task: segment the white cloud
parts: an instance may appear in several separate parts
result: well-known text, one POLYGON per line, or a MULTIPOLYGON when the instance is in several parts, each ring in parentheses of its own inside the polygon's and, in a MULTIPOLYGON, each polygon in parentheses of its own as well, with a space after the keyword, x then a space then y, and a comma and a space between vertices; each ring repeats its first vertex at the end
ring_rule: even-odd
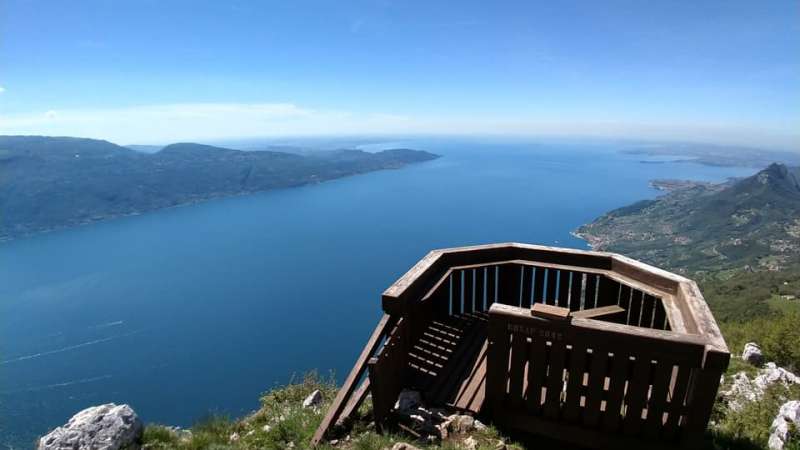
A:
POLYGON ((0 94, 3 94, 6 90, 3 86, 0 86, 0 94))
POLYGON ((684 140, 793 149, 800 150, 800 136, 793 126, 771 129, 750 127, 736 123, 637 123, 626 121, 573 120, 556 117, 407 116, 388 112, 357 113, 346 111, 308 108, 289 103, 179 103, 98 109, 62 109, 39 112, 0 115, 0 134, 30 134, 75 136, 100 138, 123 144, 140 143, 162 144, 180 141, 204 141, 235 138, 286 136, 383 134, 445 134, 560 135, 595 137, 622 137, 665 140, 684 140))

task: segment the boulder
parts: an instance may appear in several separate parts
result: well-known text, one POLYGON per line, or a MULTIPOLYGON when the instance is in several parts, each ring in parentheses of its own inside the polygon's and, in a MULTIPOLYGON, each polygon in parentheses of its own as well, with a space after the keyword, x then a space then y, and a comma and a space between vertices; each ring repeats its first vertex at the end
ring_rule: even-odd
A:
POLYGON ((322 402, 323 402, 323 398, 322 394, 320 390, 315 390, 305 398, 302 404, 303 408, 315 408, 321 406, 322 402))
POLYGON ((474 438, 474 437, 470 436, 463 441, 463 447, 467 450, 477 450, 479 445, 478 441, 474 438))
POLYGON ((760 366, 763 361, 763 354, 761 348, 755 342, 752 342, 745 344, 744 349, 742 355, 742 359, 747 362, 755 366, 760 366))
POLYGON ((445 428, 450 432, 455 433, 467 433, 475 430, 475 420, 472 416, 459 414, 455 414, 448 417, 442 425, 445 428))
POLYGON ((796 400, 784 403, 780 408, 779 411, 770 428, 770 433, 768 445, 771 450, 782 450, 790 437, 790 430, 800 430, 800 401, 796 400))
POLYGON ((394 444, 391 448, 391 450, 420 450, 419 448, 407 443, 401 442, 399 442, 394 444))
POLYGON ((38 445, 38 450, 116 450, 120 449, 137 450, 141 448, 141 440, 144 427, 134 410, 128 404, 118 405, 111 403, 84 409, 72 417, 67 424, 57 428, 40 439, 38 445))
POLYGON ((752 380, 743 372, 736 373, 733 377, 733 382, 731 386, 728 390, 721 392, 721 396, 727 403, 730 409, 734 411, 740 411, 746 402, 761 400, 765 390, 771 385, 779 382, 785 386, 793 384, 800 384, 800 377, 781 367, 777 367, 775 363, 770 362, 765 365, 752 380))
POLYGON ((759 387, 762 391, 771 384, 776 383, 781 383, 787 386, 791 384, 800 384, 800 377, 785 369, 777 366, 771 362, 766 364, 764 368, 759 373, 754 380, 755 385, 759 387))
POLYGON ((733 382, 728 390, 721 392, 721 396, 727 403, 729 408, 734 411, 739 411, 743 408, 745 403, 759 399, 763 393, 757 389, 749 378, 745 372, 738 372, 733 377, 733 382))

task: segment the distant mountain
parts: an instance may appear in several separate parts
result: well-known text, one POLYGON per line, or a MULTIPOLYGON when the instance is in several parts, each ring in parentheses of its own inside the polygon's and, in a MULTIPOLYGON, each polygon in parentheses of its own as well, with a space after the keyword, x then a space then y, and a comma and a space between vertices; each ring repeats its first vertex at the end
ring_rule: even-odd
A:
POLYGON ((695 163, 712 166, 733 166, 762 168, 774 162, 782 163, 790 165, 800 165, 800 153, 796 152, 770 150, 747 147, 693 143, 667 143, 663 144, 649 144, 645 146, 623 150, 622 153, 636 155, 643 155, 660 158, 656 160, 644 160, 640 162, 651 164, 673 162, 695 163))
POLYGON ((788 167, 782 164, 773 164, 753 176, 716 185, 697 183, 684 186, 654 200, 642 201, 610 212, 577 230, 576 234, 587 239, 595 249, 617 251, 633 257, 676 270, 703 271, 749 267, 753 269, 777 269, 800 261, 800 169, 788 167))
POLYGON ((277 188, 297 186, 378 170, 399 168, 408 164, 436 159, 438 155, 404 148, 371 153, 355 150, 319 153, 309 156, 271 151, 242 151, 191 143, 171 144, 155 153, 143 153, 102 140, 62 137, 18 136, 0 136, 0 240, 126 215, 227 196, 245 194, 277 188))

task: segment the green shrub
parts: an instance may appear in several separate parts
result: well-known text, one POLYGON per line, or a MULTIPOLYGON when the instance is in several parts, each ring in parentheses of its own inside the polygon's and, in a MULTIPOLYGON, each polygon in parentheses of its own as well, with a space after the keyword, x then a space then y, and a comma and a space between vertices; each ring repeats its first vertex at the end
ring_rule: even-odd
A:
MULTIPOLYGON (((760 401, 747 402, 741 410, 737 412, 726 410, 721 412, 722 406, 718 403, 714 418, 719 423, 712 432, 715 448, 737 450, 766 448, 772 422, 783 404, 790 399, 800 398, 800 386, 793 386, 787 387, 780 384, 776 384, 769 387, 760 401)), ((792 441, 797 441, 793 437, 792 441)))

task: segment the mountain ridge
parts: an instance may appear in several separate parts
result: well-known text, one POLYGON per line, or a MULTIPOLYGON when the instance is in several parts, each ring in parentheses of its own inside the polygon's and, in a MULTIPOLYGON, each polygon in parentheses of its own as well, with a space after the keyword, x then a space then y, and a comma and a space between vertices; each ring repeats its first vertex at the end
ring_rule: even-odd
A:
POLYGON ((144 153, 103 140, 83 138, 35 136, 0 136, 0 172, 4 189, 0 190, 0 241, 86 223, 229 196, 246 194, 279 188, 294 187, 377 170, 401 168, 409 164, 436 159, 439 155, 412 149, 395 149, 372 153, 356 150, 343 155, 335 153, 310 156, 274 151, 245 151, 194 143, 179 143, 168 145, 155 153, 144 153))
POLYGON ((780 269, 786 265, 800 261, 800 168, 774 163, 752 176, 719 184, 696 183, 677 189, 655 199, 641 201, 609 212, 576 230, 575 234, 587 240, 594 249, 615 251, 661 266, 680 271, 712 271, 730 269, 780 269))

